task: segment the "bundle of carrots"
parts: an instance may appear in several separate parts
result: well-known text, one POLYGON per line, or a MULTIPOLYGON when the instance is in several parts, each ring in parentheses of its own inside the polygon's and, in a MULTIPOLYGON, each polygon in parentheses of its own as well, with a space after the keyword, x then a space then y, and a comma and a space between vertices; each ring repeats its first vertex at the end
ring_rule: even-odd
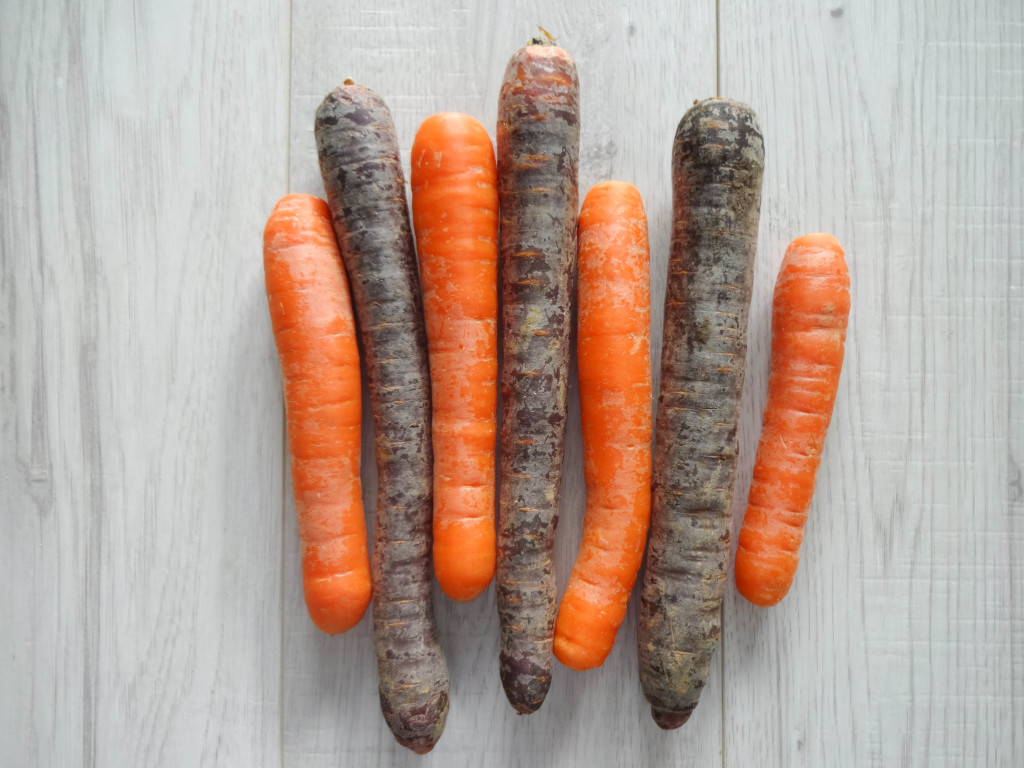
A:
MULTIPOLYGON (((696 102, 679 123, 672 155, 673 217, 655 441, 652 453, 649 254, 646 217, 639 190, 625 182, 607 181, 592 188, 578 210, 579 88, 574 60, 547 35, 513 54, 500 90, 496 153, 486 129, 470 115, 441 113, 424 120, 411 147, 411 220, 396 135, 388 108, 378 94, 348 81, 327 96, 316 113, 315 134, 326 199, 290 194, 279 202, 265 227, 264 258, 268 304, 280 358, 306 602, 314 625, 331 634, 357 625, 371 600, 381 708, 397 741, 420 754, 433 748, 443 731, 449 703, 448 670, 433 617, 431 571, 452 600, 473 601, 495 580, 500 627, 499 673, 510 703, 520 714, 537 711, 549 690, 554 656, 576 671, 601 666, 612 649, 647 547, 639 604, 639 678, 657 724, 678 728, 695 709, 719 638, 738 450, 737 435, 765 151, 757 117, 748 106, 721 98, 696 102), (574 316, 587 496, 583 538, 567 589, 558 606, 553 566, 574 316), (378 484, 372 560, 368 553, 360 487, 360 373, 356 329, 361 337, 374 422, 378 484), (500 470, 495 467, 499 371, 503 405, 500 470)), ((785 256, 775 292, 768 404, 735 565, 738 591, 759 606, 779 602, 792 582, 825 434, 836 395, 850 302, 843 250, 828 234, 795 239, 785 256)))

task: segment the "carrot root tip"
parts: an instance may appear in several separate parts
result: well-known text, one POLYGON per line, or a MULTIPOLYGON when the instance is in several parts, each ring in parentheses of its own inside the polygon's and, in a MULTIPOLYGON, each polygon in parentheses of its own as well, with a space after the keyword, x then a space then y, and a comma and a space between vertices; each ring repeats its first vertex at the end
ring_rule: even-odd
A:
POLYGON ((402 742, 398 742, 403 746, 409 749, 417 755, 423 755, 429 753, 434 748, 435 744, 431 742, 424 742, 421 740, 414 740, 416 741, 402 742))
POLYGON ((514 703, 513 707, 518 715, 525 715, 532 714, 539 710, 540 706, 544 702, 533 702, 526 704, 518 703, 514 703))
POLYGON ((682 712, 676 712, 658 709, 652 706, 651 710, 652 716, 657 725, 664 730, 672 730, 680 727, 688 721, 693 711, 692 708, 682 712))

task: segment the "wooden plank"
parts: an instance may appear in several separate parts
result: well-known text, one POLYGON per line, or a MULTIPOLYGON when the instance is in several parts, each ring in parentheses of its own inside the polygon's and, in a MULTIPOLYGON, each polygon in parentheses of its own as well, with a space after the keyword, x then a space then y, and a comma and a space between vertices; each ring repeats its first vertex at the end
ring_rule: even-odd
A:
POLYGON ((794 0, 781 6, 749 0, 721 0, 721 93, 750 102, 761 114, 766 140, 767 165, 742 438, 741 502, 747 488, 767 382, 771 287, 787 242, 804 231, 831 230, 846 247, 854 298, 845 369, 795 584, 785 601, 771 610, 753 608, 731 589, 725 615, 725 762, 730 765, 1019 765, 1024 759, 1024 721, 1022 717, 1024 624, 1021 464, 1024 423, 1021 418, 1024 205, 1021 107, 1024 102, 1024 19, 1020 3, 980 2, 967 6, 921 0, 901 3, 794 0))
MULTIPOLYGON (((584 7, 566 1, 452 4, 403 0, 355 4, 329 0, 292 0, 291 190, 322 194, 312 130, 314 111, 325 94, 347 76, 378 91, 391 106, 408 173, 408 153, 419 122, 433 112, 454 110, 473 114, 494 133, 498 90, 508 57, 544 24, 576 58, 580 74, 582 114, 580 185, 582 194, 599 179, 618 178, 634 182, 643 194, 650 222, 653 284, 652 357, 658 362, 671 211, 670 155, 675 125, 693 99, 713 93, 715 78, 715 6, 710 0, 664 4, 597 2, 584 7)), ((721 761, 721 687, 716 670, 695 716, 684 732, 662 733, 652 722, 637 679, 635 613, 632 607, 609 660, 599 672, 575 673, 557 665, 552 690, 539 713, 518 718, 505 699, 497 672, 497 626, 492 589, 471 605, 456 604, 436 592, 438 621, 452 676, 452 704, 446 731, 434 753, 419 759, 396 745, 379 713, 369 620, 342 638, 323 637, 312 627, 303 607, 294 524, 286 525, 284 676, 284 754, 286 765, 361 765, 371 762, 399 765, 709 765, 721 761)), ((583 495, 578 403, 572 394, 556 566, 560 590, 565 587, 581 534, 583 495)), ((375 493, 372 449, 367 434, 363 453, 366 504, 372 511, 375 493)))
POLYGON ((101 4, 5 3, 0 10, 0 303, 0 495, 0 582, 0 739, 3 765, 278 765, 282 506, 280 386, 263 293, 260 232, 267 213, 286 185, 287 7, 265 1, 240 7, 200 1, 138 5, 111 0, 101 4))

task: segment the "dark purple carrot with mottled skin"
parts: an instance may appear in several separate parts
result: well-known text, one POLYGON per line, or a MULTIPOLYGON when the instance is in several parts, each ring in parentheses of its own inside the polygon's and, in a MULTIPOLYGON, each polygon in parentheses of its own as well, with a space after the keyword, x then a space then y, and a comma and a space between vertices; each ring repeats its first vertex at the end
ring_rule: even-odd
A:
POLYGON ((748 106, 724 99, 708 99, 693 106, 683 117, 676 132, 673 151, 674 216, 665 310, 660 391, 657 414, 651 522, 639 612, 639 669, 642 686, 657 725, 668 730, 684 724, 696 706, 720 635, 720 608, 725 586, 737 452, 737 433, 746 346, 746 330, 758 226, 763 165, 763 141, 756 115, 748 106))
POLYGON ((383 100, 374 92, 348 82, 328 95, 316 112, 315 130, 320 166, 340 250, 350 281, 364 349, 375 430, 378 488, 372 564, 374 633, 381 709, 398 742, 419 754, 431 750, 443 731, 449 704, 448 669, 437 636, 431 596, 432 494, 431 401, 426 341, 418 275, 398 146, 391 115, 383 100))
POLYGON ((503 309, 503 417, 496 590, 500 623, 500 675, 511 705, 521 714, 535 712, 543 702, 551 682, 556 590, 552 557, 558 507, 566 418, 566 398, 569 367, 572 285, 576 253, 575 235, 578 206, 577 176, 579 136, 578 80, 572 56, 549 41, 534 40, 511 57, 500 91, 497 136, 497 158, 500 217, 499 246, 503 309))

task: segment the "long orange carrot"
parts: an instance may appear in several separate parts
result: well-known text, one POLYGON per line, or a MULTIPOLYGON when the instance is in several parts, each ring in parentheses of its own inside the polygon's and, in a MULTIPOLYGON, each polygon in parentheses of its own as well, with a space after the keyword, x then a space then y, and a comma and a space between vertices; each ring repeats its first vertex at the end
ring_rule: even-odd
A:
POLYGON ((628 600, 642 560, 650 516, 651 442, 652 426, 649 332, 650 320, 649 252, 646 217, 640 195, 634 186, 621 182, 606 182, 591 188, 583 204, 578 223, 578 336, 577 349, 587 503, 582 544, 557 616, 553 653, 564 664, 578 671, 600 666, 608 656, 627 609, 628 600))
POLYGON ((455 600, 469 601, 481 594, 491 582, 495 568, 496 547, 494 500, 497 381, 497 263, 498 207, 494 150, 485 128, 468 114, 444 113, 431 116, 421 124, 413 143, 411 180, 413 218, 420 268, 432 384, 434 471, 433 556, 435 572, 443 591, 455 600))
POLYGON ((325 201, 309 195, 296 194, 284 197, 272 212, 264 231, 264 267, 268 305, 282 370, 293 487, 301 546, 304 589, 308 611, 315 625, 327 633, 342 633, 360 622, 372 595, 360 477, 361 394, 357 342, 348 284, 325 201))
POLYGON ((799 552, 825 438, 831 417, 841 371, 850 303, 849 278, 842 248, 830 234, 808 234, 793 241, 787 250, 775 287, 773 303, 772 358, 767 401, 746 513, 739 536, 735 568, 736 583, 741 594, 756 605, 769 606, 778 603, 789 590, 798 564, 799 552))

